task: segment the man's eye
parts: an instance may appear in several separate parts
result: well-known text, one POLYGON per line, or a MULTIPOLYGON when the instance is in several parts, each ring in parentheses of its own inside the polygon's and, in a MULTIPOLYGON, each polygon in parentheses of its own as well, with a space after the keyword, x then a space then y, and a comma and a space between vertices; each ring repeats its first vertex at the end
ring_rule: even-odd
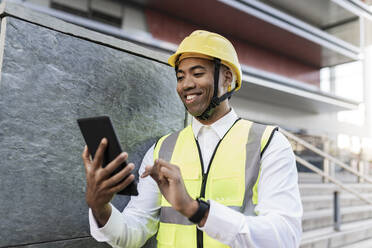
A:
POLYGON ((184 77, 182 76, 178 76, 177 79, 177 81, 181 81, 184 77))
POLYGON ((201 73, 194 73, 194 75, 195 77, 199 77, 203 75, 205 73, 199 72, 201 73))

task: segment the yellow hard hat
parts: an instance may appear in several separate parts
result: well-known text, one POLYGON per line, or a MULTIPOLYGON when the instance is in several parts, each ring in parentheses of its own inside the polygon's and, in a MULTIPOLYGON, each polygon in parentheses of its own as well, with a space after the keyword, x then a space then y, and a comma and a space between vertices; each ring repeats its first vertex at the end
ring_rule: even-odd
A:
MULTIPOLYGON (((227 66, 233 70, 236 76, 236 82, 235 91, 239 90, 241 86, 242 76, 241 68, 238 59, 237 54, 231 42, 224 37, 218 34, 202 30, 196 30, 183 40, 174 54, 169 57, 168 62, 172 67, 175 67, 180 55, 187 53, 199 54, 209 56, 213 58, 217 58, 221 60, 221 63, 227 66)), ((200 56, 201 58, 205 58, 205 56, 200 56)))

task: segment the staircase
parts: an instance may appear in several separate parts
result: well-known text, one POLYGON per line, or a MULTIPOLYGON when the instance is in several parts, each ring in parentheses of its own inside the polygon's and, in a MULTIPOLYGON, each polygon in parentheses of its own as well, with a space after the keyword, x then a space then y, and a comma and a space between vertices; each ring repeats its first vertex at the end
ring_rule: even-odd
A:
POLYGON ((297 165, 303 166, 313 173, 299 173, 299 185, 304 212, 302 222, 303 233, 300 248, 334 248, 338 247, 349 248, 372 248, 372 178, 346 164, 334 157, 297 136, 285 130, 279 129, 292 142, 292 145, 300 145, 322 157, 325 161, 323 165, 329 164, 330 161, 341 168, 342 173, 335 173, 338 175, 332 176, 325 169, 321 170, 315 165, 295 154, 297 165), (334 227, 334 192, 338 190, 339 198, 339 208, 341 224, 336 231, 334 227), (354 183, 358 180, 349 180, 354 178, 362 180, 367 183, 354 183), (323 183, 322 178, 330 182, 331 183, 323 183))
MULTIPOLYGON (((333 227, 333 192, 340 189, 336 185, 329 183, 325 184, 320 182, 319 176, 313 173, 300 173, 299 177, 300 189, 304 212, 302 224, 303 226, 303 234, 300 248, 331 248, 335 247, 352 248, 372 248, 372 205, 369 205, 355 196, 343 191, 339 191, 340 206, 341 218, 342 222, 340 231, 335 231, 333 227)), ((372 184, 346 184, 367 198, 372 200, 372 184)))

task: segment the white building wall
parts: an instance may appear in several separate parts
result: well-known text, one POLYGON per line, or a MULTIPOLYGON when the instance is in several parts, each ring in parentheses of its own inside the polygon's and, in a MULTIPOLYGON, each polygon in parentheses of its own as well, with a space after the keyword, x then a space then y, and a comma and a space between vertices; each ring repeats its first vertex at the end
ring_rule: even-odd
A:
POLYGON ((365 37, 364 60, 364 100, 366 107, 365 114, 365 118, 367 129, 367 135, 372 138, 372 21, 366 19, 364 23, 365 23, 365 37))
POLYGON ((119 2, 110 1, 102 0, 91 0, 90 6, 92 10, 93 10, 112 16, 117 18, 121 18, 123 14, 123 5, 119 2))
POLYGON ((40 5, 44 7, 49 7, 50 3, 50 0, 29 0, 26 2, 31 2, 29 3, 40 5))
POLYGON ((147 28, 146 18, 143 9, 138 8, 131 5, 125 5, 124 7, 123 18, 122 27, 124 30, 137 31, 148 31, 147 28))
POLYGON ((337 112, 321 113, 312 113, 308 112, 263 102, 254 101, 235 96, 233 96, 230 102, 232 107, 234 108, 240 117, 263 123, 274 124, 294 131, 302 129, 313 135, 325 135, 333 137, 339 133, 364 137, 366 136, 367 126, 360 127, 350 124, 339 122, 337 118, 337 112))
POLYGON ((303 129, 308 131, 309 133, 323 135, 329 133, 330 125, 337 125, 337 117, 335 113, 323 113, 321 114, 311 113, 299 110, 263 102, 254 101, 235 96, 233 96, 230 101, 231 105, 236 111, 240 117, 263 123, 271 124, 275 124, 287 129, 296 130, 303 129))

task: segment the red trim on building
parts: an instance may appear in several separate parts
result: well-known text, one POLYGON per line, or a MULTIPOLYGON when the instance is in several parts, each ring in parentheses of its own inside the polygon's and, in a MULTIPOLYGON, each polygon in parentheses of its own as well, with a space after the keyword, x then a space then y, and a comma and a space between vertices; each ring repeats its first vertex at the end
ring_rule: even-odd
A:
MULTIPOLYGON (((291 57, 254 44, 231 37, 229 35, 223 34, 225 36, 233 43, 237 51, 239 59, 242 64, 270 72, 274 73, 307 83, 318 86, 320 85, 320 72, 319 67, 311 66, 297 59, 291 57)), ((147 9, 145 10, 148 28, 149 31, 155 38, 173 43, 178 44, 182 41, 184 37, 188 35, 193 31, 197 29, 207 29, 207 28, 195 25, 179 19, 174 18, 154 10, 147 9)), ((288 41, 288 48, 290 46, 291 41, 288 41)), ((316 52, 320 54, 320 50, 316 52)))

